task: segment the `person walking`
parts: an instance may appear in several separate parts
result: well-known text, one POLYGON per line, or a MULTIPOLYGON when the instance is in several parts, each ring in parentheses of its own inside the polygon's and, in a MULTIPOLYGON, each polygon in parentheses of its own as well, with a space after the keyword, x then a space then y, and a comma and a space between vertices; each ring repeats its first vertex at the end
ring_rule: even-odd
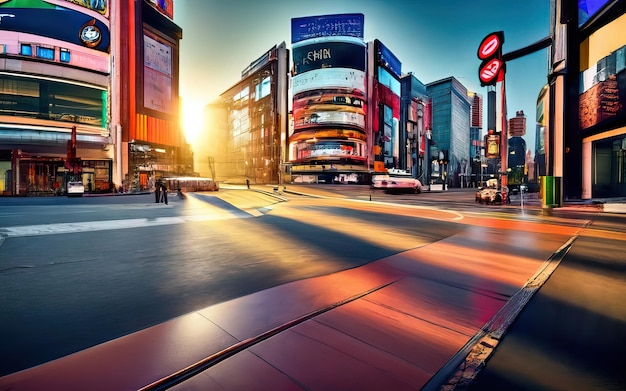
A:
POLYGON ((155 203, 160 203, 161 199, 161 193, 160 195, 161 189, 161 181, 159 178, 156 182, 155 187, 155 203))
POLYGON ((167 205, 168 204, 167 191, 167 187, 165 183, 161 181, 160 183, 162 198, 163 202, 167 205))

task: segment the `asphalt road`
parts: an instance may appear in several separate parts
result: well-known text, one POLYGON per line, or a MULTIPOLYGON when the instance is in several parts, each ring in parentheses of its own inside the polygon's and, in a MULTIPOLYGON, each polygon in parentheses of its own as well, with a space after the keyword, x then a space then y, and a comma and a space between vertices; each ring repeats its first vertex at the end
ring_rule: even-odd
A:
POLYGON ((328 202, 308 199, 279 204, 275 198, 252 192, 223 191, 218 195, 229 203, 213 195, 190 195, 185 201, 171 197, 170 205, 154 204, 151 195, 73 199, 61 198, 12 200, 12 205, 0 207, 1 231, 7 235, 0 248, 0 355, 11 359, 2 361, 0 376, 78 351, 210 305, 291 281, 352 268, 395 253, 436 241, 459 231, 460 227, 448 221, 430 221, 426 228, 418 216, 390 216, 382 211, 358 211, 328 202), (372 235, 391 235, 394 239, 376 243, 367 238, 372 235))
MULTIPOLYGON (((6 237, 0 245, 0 354, 11 359, 0 366, 0 375, 36 365, 210 305, 288 282, 357 267, 393 254, 444 242, 446 238, 457 237, 451 250, 468 254, 501 254, 484 260, 492 270, 487 278, 489 297, 504 300, 515 292, 515 284, 493 282, 518 280, 525 275, 520 266, 534 259, 539 264, 571 236, 579 235, 571 254, 582 251, 586 272, 566 276, 564 281, 594 281, 594 287, 607 285, 602 294, 619 291, 623 267, 618 254, 623 250, 623 219, 570 212, 543 218, 536 208, 523 209, 521 204, 490 206, 474 204, 472 191, 405 195, 379 194, 360 186, 346 190, 322 186, 308 189, 328 198, 319 199, 283 192, 287 202, 253 191, 225 190, 218 194, 192 195, 186 199, 170 198, 170 205, 155 204, 151 195, 71 199, 11 199, 7 204, 0 202, 1 233, 6 237), (477 236, 485 235, 497 239, 481 243, 477 236), (582 227, 593 219, 594 225, 578 234, 582 227), (393 203, 414 205, 410 209, 393 203)), ((525 372, 526 384, 511 376, 517 373, 506 353, 515 337, 506 338, 478 380, 478 389, 535 389, 540 382, 525 372)), ((559 317, 565 324, 585 319, 594 324, 601 323, 607 337, 598 339, 603 347, 611 343, 608 335, 623 324, 623 307, 620 300, 609 301, 606 308, 590 310, 591 303, 603 301, 600 295, 585 305, 573 302, 566 316, 559 317)), ((460 271, 443 276, 424 259, 424 281, 462 286, 469 280, 461 265, 448 265, 460 271)), ((607 386, 624 361, 596 360, 606 369, 583 378, 607 386)), ((542 318, 556 307, 549 307, 541 311, 525 311, 516 326, 527 316, 535 327, 517 326, 519 330, 544 330, 542 318)), ((537 362, 537 347, 527 342, 514 345, 510 354, 537 362)), ((550 303, 559 292, 559 302, 580 293, 580 289, 560 287, 550 295, 550 303)), ((540 305, 543 288, 529 307, 540 305)), ((563 372, 562 378, 576 379, 572 370, 563 372)), ((521 341, 538 337, 527 333, 521 341)))

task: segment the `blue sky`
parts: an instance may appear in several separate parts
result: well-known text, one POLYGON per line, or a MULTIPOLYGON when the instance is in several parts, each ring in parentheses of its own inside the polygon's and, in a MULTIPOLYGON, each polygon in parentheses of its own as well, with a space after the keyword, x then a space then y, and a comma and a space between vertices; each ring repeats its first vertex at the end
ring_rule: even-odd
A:
MULTIPOLYGON (((504 53, 524 47, 549 35, 550 0, 499 1, 467 0, 422 0, 400 1, 362 0, 316 0, 312 1, 292 0, 253 1, 249 0, 174 0, 174 20, 183 30, 180 58, 180 94, 183 99, 184 115, 197 122, 195 114, 206 104, 237 82, 242 69, 274 45, 284 41, 290 49, 291 19, 297 17, 341 13, 364 13, 365 41, 378 39, 401 60, 403 73, 411 72, 425 84, 451 76, 456 77, 468 90, 480 93, 486 100, 487 89, 480 86, 476 70, 480 63, 476 55, 478 44, 491 31, 505 31, 504 53)), ((547 67, 548 51, 544 50, 507 63, 506 84, 509 117, 514 116, 516 111, 523 110, 527 117, 526 145, 534 155, 535 106, 538 93, 547 81, 547 67)))

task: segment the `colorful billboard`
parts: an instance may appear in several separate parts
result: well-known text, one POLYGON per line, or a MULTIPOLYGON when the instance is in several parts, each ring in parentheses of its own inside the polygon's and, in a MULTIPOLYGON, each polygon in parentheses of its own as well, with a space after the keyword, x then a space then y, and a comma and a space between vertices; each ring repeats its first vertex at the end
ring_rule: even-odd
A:
POLYGON ((289 137, 291 161, 298 162, 316 161, 321 164, 326 161, 343 160, 347 162, 363 164, 367 160, 365 128, 366 123, 366 46, 362 39, 363 25, 363 14, 344 14, 292 19, 293 60, 292 69, 293 117, 294 124, 293 134, 289 137))
POLYGON ((173 47, 155 35, 144 30, 144 107, 150 109, 169 114, 173 114, 175 109, 172 103, 173 96, 172 87, 173 80, 172 65, 173 47))
POLYGON ((326 39, 317 39, 306 45, 293 45, 292 51, 293 59, 293 63, 292 76, 312 70, 331 68, 343 68, 354 69, 364 71, 366 66, 365 61, 364 49, 365 45, 361 42, 339 41, 329 41, 326 39))
POLYGON ((400 131, 399 127, 401 84, 399 80, 401 73, 401 63, 394 54, 379 41, 374 40, 374 50, 375 78, 373 84, 374 90, 372 94, 372 105, 378 107, 378 110, 374 111, 372 127, 374 134, 374 171, 385 171, 389 168, 397 168, 400 155, 400 131))
POLYGON ((364 14, 335 14, 333 15, 325 15, 297 18, 293 18, 291 22, 292 44, 302 41, 315 38, 336 36, 347 37, 354 37, 363 40, 364 22, 364 14))
POLYGON ((158 11, 162 14, 170 18, 171 19, 173 19, 173 11, 174 7, 173 4, 173 0, 149 0, 149 3, 158 11))
POLYGON ((64 0, 66 1, 97 12, 103 15, 108 15, 108 9, 107 0, 64 0))
POLYGON ((109 53, 110 39, 109 26, 99 19, 72 9, 66 8, 41 1, 42 2, 29 2, 30 8, 14 8, 14 2, 0 3, 1 23, 2 30, 37 35, 83 46, 103 52, 109 53))
POLYGON ((626 37, 623 33, 626 29, 626 15, 623 15, 612 22, 604 26, 589 36, 581 45, 581 59, 587 59, 587 63, 581 62, 579 108, 579 122, 581 130, 586 130, 597 125, 613 123, 626 120, 626 37))
POLYGON ((340 88, 336 89, 316 90, 304 92, 294 95, 293 100, 293 109, 294 129, 296 132, 304 128, 321 125, 349 125, 361 129, 365 129, 365 95, 362 90, 346 88, 340 88))
POLYGON ((580 27, 596 15, 606 4, 610 2, 610 0, 578 0, 578 26, 580 27))

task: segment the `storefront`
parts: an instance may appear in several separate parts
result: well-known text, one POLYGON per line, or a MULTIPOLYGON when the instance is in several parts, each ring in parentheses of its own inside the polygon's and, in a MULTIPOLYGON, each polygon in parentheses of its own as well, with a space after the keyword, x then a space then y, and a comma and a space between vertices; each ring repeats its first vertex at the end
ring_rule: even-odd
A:
POLYGON ((55 156, 39 156, 30 155, 19 150, 12 150, 10 161, 0 161, 0 194, 6 196, 43 196, 64 195, 68 181, 81 181, 84 185, 87 192, 90 188, 91 193, 103 193, 112 191, 112 160, 108 159, 100 160, 81 160, 82 170, 76 175, 65 168, 65 157, 55 156))

